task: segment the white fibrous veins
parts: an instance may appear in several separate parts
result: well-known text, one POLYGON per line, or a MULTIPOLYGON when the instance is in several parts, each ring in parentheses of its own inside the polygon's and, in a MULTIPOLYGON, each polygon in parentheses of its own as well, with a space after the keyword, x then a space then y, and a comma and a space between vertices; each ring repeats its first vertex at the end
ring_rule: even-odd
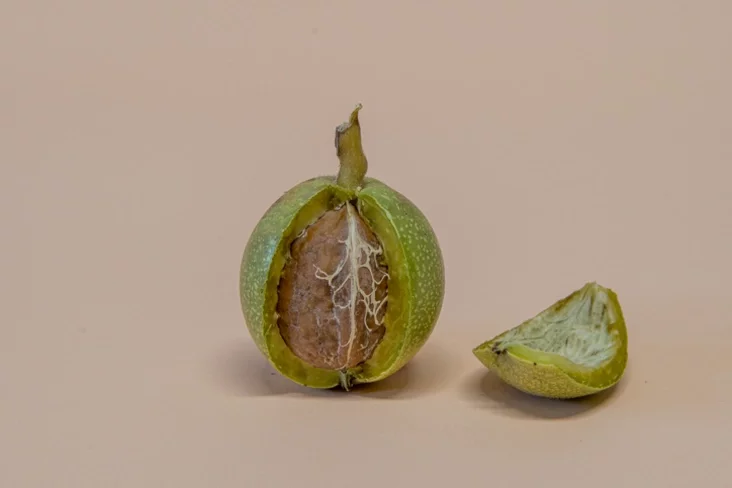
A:
POLYGON ((332 364, 335 369, 345 368, 350 362, 355 346, 361 353, 370 347, 371 333, 375 332, 376 328, 383 325, 385 305, 388 297, 385 293, 383 297, 377 296, 378 286, 389 278, 388 272, 379 267, 377 259, 383 252, 381 245, 373 245, 365 239, 358 225, 356 211, 352 204, 346 203, 348 228, 346 239, 337 240, 345 249, 342 259, 338 263, 335 270, 329 273, 314 265, 316 278, 327 282, 331 290, 331 296, 335 312, 334 316, 337 323, 338 346, 346 354, 337 354, 344 359, 341 364, 332 364), (342 314, 337 311, 347 311, 346 315, 348 322, 344 328, 342 314), (359 330, 364 330, 368 333, 359 334, 359 330), (357 313, 360 306, 362 313, 357 313))

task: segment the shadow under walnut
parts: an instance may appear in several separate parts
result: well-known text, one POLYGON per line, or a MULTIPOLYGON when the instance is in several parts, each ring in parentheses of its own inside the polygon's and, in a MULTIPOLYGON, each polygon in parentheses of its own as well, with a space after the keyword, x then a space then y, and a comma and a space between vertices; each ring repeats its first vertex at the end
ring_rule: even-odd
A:
POLYGON ((217 383, 222 391, 231 395, 251 397, 284 395, 291 396, 324 398, 328 397, 350 399, 365 397, 380 399, 411 399, 439 393, 454 377, 448 352, 433 343, 428 344, 405 366, 393 375, 378 382, 353 386, 350 391, 337 388, 327 390, 308 388, 297 384, 278 373, 262 356, 253 344, 242 341, 215 353, 212 363, 213 380, 217 383))

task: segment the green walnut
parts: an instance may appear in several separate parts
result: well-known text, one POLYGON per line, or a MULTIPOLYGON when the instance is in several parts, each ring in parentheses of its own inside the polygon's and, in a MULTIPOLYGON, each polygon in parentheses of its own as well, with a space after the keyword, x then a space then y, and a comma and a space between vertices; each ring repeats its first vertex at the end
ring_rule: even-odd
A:
POLYGON ((336 128, 335 143, 339 166, 338 175, 317 177, 293 186, 270 206, 254 229, 244 250, 240 272, 240 299, 247 327, 257 347, 278 372, 298 384, 313 388, 350 388, 355 385, 379 381, 397 372, 413 358, 431 335, 441 311, 445 285, 443 257, 436 235, 424 214, 407 198, 377 179, 366 176, 368 164, 362 146, 359 116, 360 103, 346 122, 336 128))

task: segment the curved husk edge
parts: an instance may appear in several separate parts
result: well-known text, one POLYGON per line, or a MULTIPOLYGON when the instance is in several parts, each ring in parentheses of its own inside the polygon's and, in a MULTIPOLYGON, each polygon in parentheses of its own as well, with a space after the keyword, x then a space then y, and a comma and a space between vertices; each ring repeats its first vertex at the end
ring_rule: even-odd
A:
POLYGON ((422 212, 404 196, 375 179, 367 178, 362 189, 352 193, 336 185, 333 177, 319 177, 298 184, 279 198, 265 213, 250 236, 242 258, 240 274, 240 297, 246 324, 257 347, 279 372, 299 384, 315 388, 331 388, 340 384, 348 388, 352 384, 373 382, 388 376, 404 366, 427 340, 439 316, 444 292, 444 265, 435 234, 422 212), (387 333, 371 359, 345 376, 338 372, 310 366, 291 352, 280 335, 277 325, 276 301, 279 276, 288 254, 291 241, 300 231, 312 223, 330 207, 357 196, 361 213, 384 244, 391 277, 386 319, 387 333))
POLYGON ((445 286, 445 273, 443 257, 437 237, 427 219, 420 209, 402 194, 376 179, 367 178, 364 187, 358 194, 360 211, 385 244, 387 261, 390 265, 390 287, 386 321, 392 333, 379 345, 371 359, 364 364, 363 371, 356 376, 357 381, 363 383, 377 381, 393 374, 409 362, 427 341, 437 323, 443 303, 445 286), (392 302, 392 296, 399 298, 392 302), (406 296, 410 299, 399 299, 406 296))
POLYGON ((257 224, 248 241, 243 254, 240 272, 240 298, 246 325, 258 349, 279 372, 299 383, 319 388, 327 388, 338 384, 338 373, 311 367, 291 353, 278 332, 276 308, 273 299, 277 292, 279 272, 272 273, 272 269, 281 270, 288 255, 288 237, 316 220, 328 206, 331 181, 326 178, 315 178, 296 185, 271 205, 257 224))
MULTIPOLYGON (((514 387, 529 394, 551 398, 573 398, 590 395, 607 389, 618 383, 623 375, 628 361, 627 329, 625 319, 616 293, 611 289, 603 288, 608 295, 608 306, 614 309, 616 321, 608 325, 610 331, 616 331, 616 351, 614 355, 598 367, 590 368, 575 363, 560 355, 536 350, 523 345, 511 345, 499 354, 495 352, 493 346, 503 338, 511 329, 504 332, 474 348, 473 353, 484 366, 493 371, 504 381, 514 387)), ((544 310, 539 315, 560 307, 580 293, 581 289, 576 291, 544 310)), ((520 327, 534 319, 529 319, 516 327, 520 327)))

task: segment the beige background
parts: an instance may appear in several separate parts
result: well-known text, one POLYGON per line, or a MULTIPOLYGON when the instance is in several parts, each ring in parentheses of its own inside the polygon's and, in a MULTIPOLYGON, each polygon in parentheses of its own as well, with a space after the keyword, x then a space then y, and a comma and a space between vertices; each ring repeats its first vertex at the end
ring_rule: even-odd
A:
POLYGON ((0 487, 243 487, 247 486, 370 487, 405 486, 559 486, 730 487, 731 375, 732 170, 732 2, 376 2, 118 1, 24 2, 0 2, 0 144, 2 217, 0 367, 0 487), (306 391, 273 374, 252 345, 240 312, 237 287, 240 255, 254 224, 273 200, 300 180, 337 170, 332 132, 358 101, 364 104, 361 118, 371 173, 407 195, 430 216, 446 259, 447 289, 441 320, 428 344, 405 370, 379 385, 348 394, 306 391), (542 401, 519 394, 487 374, 470 352, 473 346, 528 317, 591 279, 617 290, 629 324, 631 360, 625 378, 612 393, 577 402, 542 401))

